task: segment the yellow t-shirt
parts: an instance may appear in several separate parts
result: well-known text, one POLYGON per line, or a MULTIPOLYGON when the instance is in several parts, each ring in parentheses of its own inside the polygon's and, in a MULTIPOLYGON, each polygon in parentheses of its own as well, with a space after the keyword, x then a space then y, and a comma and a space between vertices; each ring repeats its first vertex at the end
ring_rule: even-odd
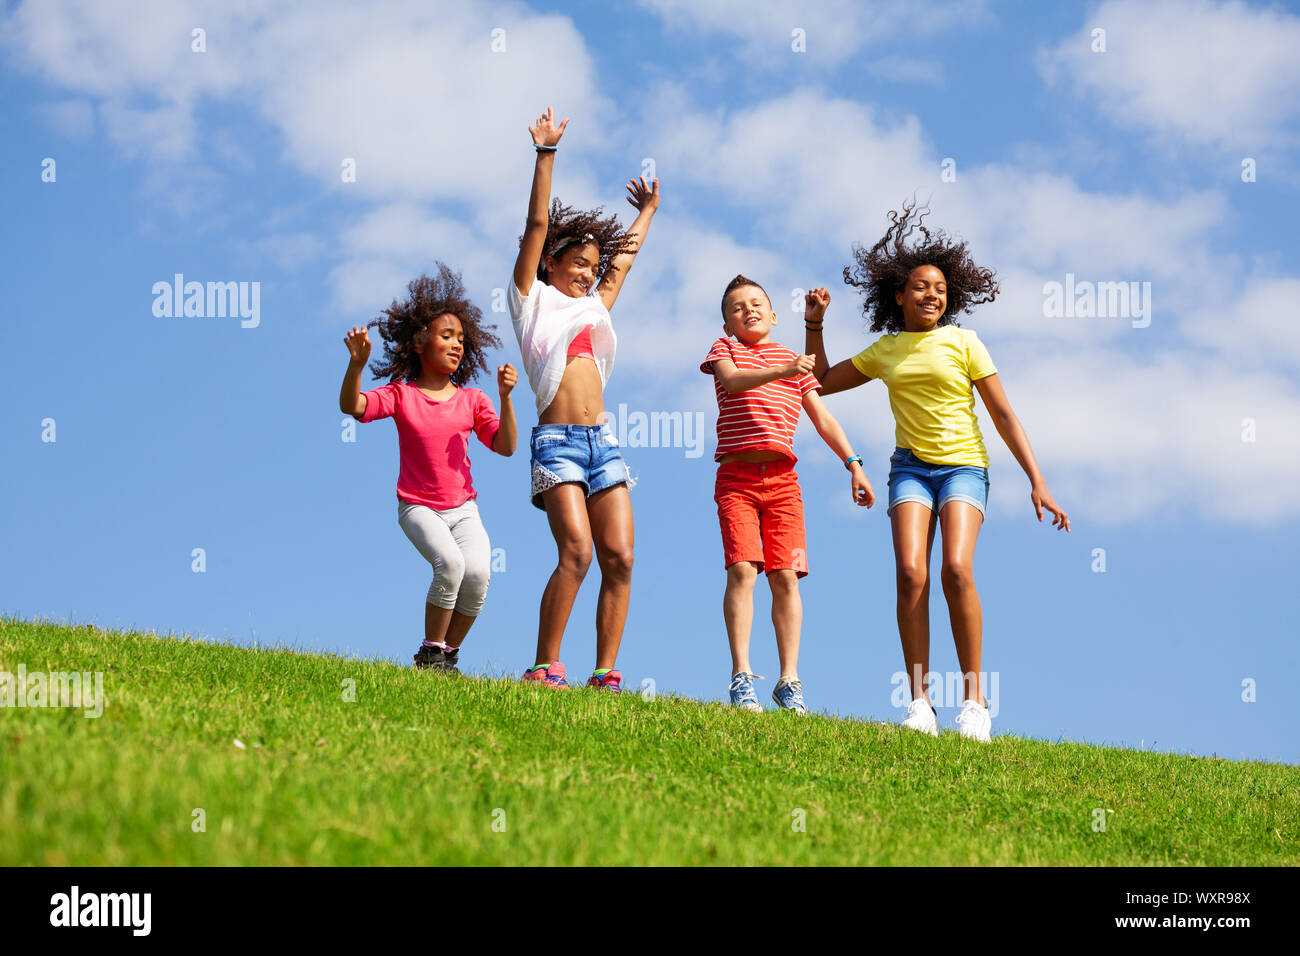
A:
POLYGON ((850 361, 862 374, 885 382, 896 423, 896 443, 923 461, 938 465, 969 465, 988 468, 989 461, 974 409, 973 382, 997 372, 986 348, 973 331, 949 325, 926 332, 903 332, 884 335, 850 361))

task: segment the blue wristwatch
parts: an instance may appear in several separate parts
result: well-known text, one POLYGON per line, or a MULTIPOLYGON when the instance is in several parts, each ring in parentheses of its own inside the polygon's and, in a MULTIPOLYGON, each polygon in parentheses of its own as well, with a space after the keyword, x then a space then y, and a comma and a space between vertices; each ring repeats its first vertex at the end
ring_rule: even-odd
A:
POLYGON ((862 457, 858 455, 853 455, 844 461, 844 464, 847 470, 851 470, 851 465, 856 461, 860 466, 864 463, 862 457))

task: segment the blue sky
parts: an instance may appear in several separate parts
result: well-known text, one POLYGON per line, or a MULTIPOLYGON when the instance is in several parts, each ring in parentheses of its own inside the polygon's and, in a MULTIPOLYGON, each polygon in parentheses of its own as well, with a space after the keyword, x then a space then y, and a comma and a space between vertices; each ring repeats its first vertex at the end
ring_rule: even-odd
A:
MULTIPOLYGON (((1296 319, 1300 12, 1293 6, 1232 3, 691 3, 657 0, 609 17, 602 4, 312 5, 143 4, 135 17, 76 3, 7 4, 1 49, 7 318, 0 366, 15 392, 0 413, 9 464, 1 507, 0 610, 12 614, 408 659, 419 641, 429 570, 396 525, 397 441, 391 422, 361 426, 348 444, 336 403, 347 327, 370 320, 436 259, 454 266, 503 334, 502 359, 520 364, 506 314, 490 308, 509 275, 533 162, 525 126, 548 104, 572 120, 556 162, 555 195, 631 214, 620 185, 651 162, 664 190, 662 208, 612 315, 621 345, 605 399, 611 411, 704 413, 706 447, 628 447, 637 530, 633 599, 620 662, 627 683, 707 699, 724 696, 730 667, 720 605, 724 576, 712 494, 713 388, 696 367, 719 330, 717 297, 738 270, 769 287, 784 343, 800 348, 795 289, 830 287, 827 342, 834 361, 870 343, 852 293, 838 277, 854 243, 877 239, 888 211, 914 192, 1002 278, 999 300, 962 319, 984 339, 1073 531, 1068 537, 1034 521, 1026 480, 980 410, 992 458, 992 497, 975 564, 985 615, 984 665, 999 679, 993 731, 1296 763, 1292 708, 1300 675, 1290 603, 1300 507, 1300 331, 1296 319), (155 317, 154 282, 186 279, 260 283, 260 320, 155 317), (1083 281, 1151 283, 1150 325, 1126 317, 1045 317, 1045 283, 1083 281), (206 550, 206 572, 191 572, 192 549, 206 550), (357 161, 356 183, 339 176, 345 158, 357 161), (205 29, 206 52, 191 50, 193 28, 205 29)), ((810 706, 846 715, 896 721, 892 677, 903 666, 894 619, 893 561, 883 504, 864 514, 850 505, 843 469, 805 423, 797 440, 810 547, 801 671, 810 706)), ((543 515, 527 504, 527 448, 508 461, 471 446, 483 521, 505 559, 462 657, 466 670, 513 674, 532 661, 538 601, 555 556, 543 515)), ((882 385, 828 398, 883 496, 893 429, 882 385)), ((594 567, 569 623, 563 658, 576 675, 593 664, 594 567)), ((759 585, 753 661, 772 684, 778 672, 766 588, 759 585)), ((932 668, 958 668, 937 582, 932 595, 932 668)), ((515 391, 521 430, 536 422, 526 382, 515 391)), ((960 701, 940 700, 940 720, 950 727, 960 701)))

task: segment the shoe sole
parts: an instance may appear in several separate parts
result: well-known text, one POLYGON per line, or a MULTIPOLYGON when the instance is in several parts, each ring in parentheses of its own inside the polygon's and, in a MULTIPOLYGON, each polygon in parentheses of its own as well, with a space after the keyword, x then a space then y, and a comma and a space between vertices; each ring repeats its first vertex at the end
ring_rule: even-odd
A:
POLYGON ((904 723, 900 723, 900 727, 902 728, 936 737, 940 736, 940 729, 937 724, 930 727, 917 727, 904 723))
POLYGON ((778 710, 789 711, 805 716, 809 714, 806 706, 800 707, 788 707, 783 704, 774 692, 772 696, 773 701, 776 703, 778 710))

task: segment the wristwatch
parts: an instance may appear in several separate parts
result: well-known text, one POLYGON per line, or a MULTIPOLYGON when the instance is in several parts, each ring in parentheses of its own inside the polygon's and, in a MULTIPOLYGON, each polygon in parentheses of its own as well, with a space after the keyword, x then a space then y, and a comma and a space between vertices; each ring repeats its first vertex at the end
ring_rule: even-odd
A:
POLYGON ((846 470, 851 470, 851 466, 855 461, 861 466, 863 463, 863 458, 859 455, 853 455, 845 460, 844 463, 846 470))

